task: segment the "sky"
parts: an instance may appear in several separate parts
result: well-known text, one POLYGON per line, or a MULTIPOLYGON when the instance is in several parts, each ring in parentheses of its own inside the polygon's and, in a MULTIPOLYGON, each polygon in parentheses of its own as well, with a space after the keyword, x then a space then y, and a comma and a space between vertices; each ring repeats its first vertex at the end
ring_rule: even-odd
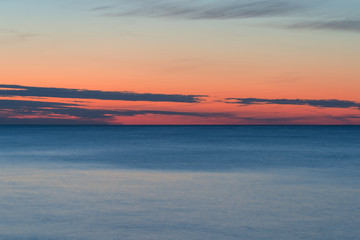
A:
POLYGON ((112 0, 0 0, 0 124, 54 124, 179 125, 217 124, 224 125, 301 125, 324 124, 347 125, 360 124, 360 43, 360 1, 354 0, 112 0))

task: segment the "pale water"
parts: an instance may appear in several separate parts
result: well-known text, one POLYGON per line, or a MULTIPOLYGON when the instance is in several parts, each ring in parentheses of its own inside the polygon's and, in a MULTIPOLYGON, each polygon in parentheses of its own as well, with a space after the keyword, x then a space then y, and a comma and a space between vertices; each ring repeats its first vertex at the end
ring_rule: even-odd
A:
POLYGON ((100 239, 108 240, 152 239, 156 240, 177 239, 249 240, 258 239, 282 240, 295 239, 360 239, 360 127, 353 126, 79 126, 0 126, 0 239, 39 240, 67 239, 71 240, 100 239))

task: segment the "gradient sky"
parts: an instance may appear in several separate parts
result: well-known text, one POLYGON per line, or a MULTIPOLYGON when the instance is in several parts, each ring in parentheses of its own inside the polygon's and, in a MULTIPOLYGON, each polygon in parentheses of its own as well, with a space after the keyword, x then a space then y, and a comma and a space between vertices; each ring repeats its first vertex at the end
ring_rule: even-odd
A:
POLYGON ((360 16, 360 1, 354 0, 113 0, 0 0, 0 124, 360 124, 360 16))

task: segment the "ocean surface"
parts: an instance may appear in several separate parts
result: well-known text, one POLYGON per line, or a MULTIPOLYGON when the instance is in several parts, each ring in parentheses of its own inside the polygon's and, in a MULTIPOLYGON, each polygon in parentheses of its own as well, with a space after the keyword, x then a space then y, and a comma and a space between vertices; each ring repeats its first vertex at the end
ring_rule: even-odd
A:
POLYGON ((293 239, 350 240, 360 239, 360 126, 0 126, 0 239, 7 240, 169 240, 286 240, 293 239))

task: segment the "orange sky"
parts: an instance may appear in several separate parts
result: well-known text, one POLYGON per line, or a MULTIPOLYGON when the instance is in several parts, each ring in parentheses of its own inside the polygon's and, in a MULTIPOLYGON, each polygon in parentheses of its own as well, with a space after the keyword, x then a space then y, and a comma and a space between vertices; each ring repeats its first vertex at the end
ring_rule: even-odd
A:
POLYGON ((0 67, 0 84, 33 87, 76 89, 160 94, 207 95, 202 101, 193 103, 84 99, 50 96, 18 96, 14 94, 7 95, 0 92, 0 100, 9 100, 2 103, 0 123, 7 124, 26 118, 42 118, 75 119, 83 123, 124 124, 360 124, 359 106, 360 72, 358 65, 360 54, 360 24, 356 16, 360 6, 357 1, 348 0, 344 1, 334 0, 324 3, 294 0, 282 5, 277 4, 278 0, 253 2, 246 0, 215 2, 209 0, 195 1, 186 8, 180 0, 171 2, 153 1, 150 6, 144 1, 115 0, 111 1, 65 1, 58 3, 51 1, 44 3, 30 0, 0 1, 0 67), (142 111, 129 117, 116 112, 107 117, 75 116, 81 114, 69 114, 69 108, 55 111, 64 113, 56 116, 48 111, 23 102, 15 107, 9 101, 19 101, 55 102, 59 103, 85 101, 77 109, 129 111, 142 111), (239 98, 305 100, 292 104, 261 102, 250 104, 225 103, 227 98, 239 98), (333 100, 331 104, 317 105, 308 100, 333 100), (336 102, 335 101, 350 100, 352 105, 336 102), (174 9, 184 10, 178 13, 174 9))

